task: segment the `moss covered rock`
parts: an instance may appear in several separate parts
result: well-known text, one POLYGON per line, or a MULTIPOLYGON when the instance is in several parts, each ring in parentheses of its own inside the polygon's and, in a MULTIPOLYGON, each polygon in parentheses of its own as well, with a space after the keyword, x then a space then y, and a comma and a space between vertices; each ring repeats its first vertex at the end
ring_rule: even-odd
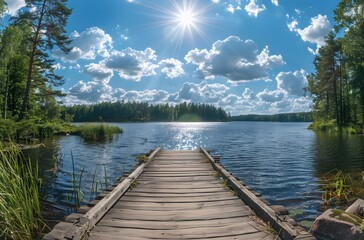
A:
POLYGON ((314 236, 320 239, 341 240, 345 239, 346 240, 364 240, 364 235, 360 228, 363 220, 359 217, 353 214, 348 213, 340 210, 330 209, 326 211, 316 219, 310 231, 314 236))

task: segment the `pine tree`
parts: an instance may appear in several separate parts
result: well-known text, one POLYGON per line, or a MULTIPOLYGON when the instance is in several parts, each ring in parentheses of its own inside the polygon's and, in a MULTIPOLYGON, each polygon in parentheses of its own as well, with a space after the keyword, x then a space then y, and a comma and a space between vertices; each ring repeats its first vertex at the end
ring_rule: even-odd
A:
POLYGON ((56 47, 66 53, 70 51, 69 45, 70 41, 66 34, 65 27, 67 24, 68 18, 72 11, 66 5, 67 0, 26 0, 27 11, 20 13, 18 17, 14 19, 14 23, 25 22, 31 26, 33 30, 30 39, 30 47, 29 64, 28 68, 25 92, 19 117, 19 120, 23 119, 28 110, 30 97, 32 90, 38 87, 39 83, 43 81, 52 86, 58 86, 63 84, 63 78, 54 73, 53 62, 48 53, 56 47))

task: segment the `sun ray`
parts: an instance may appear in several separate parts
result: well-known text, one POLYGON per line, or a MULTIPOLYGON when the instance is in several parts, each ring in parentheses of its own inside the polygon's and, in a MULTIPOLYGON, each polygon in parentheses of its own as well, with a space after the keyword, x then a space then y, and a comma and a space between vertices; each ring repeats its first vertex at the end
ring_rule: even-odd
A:
POLYGON ((208 12, 212 9, 212 5, 208 4, 203 6, 198 5, 198 1, 194 0, 168 0, 166 5, 157 4, 153 1, 148 1, 144 6, 148 7, 156 12, 155 16, 158 21, 151 23, 149 23, 151 28, 164 28, 165 30, 164 40, 170 42, 174 42, 176 50, 181 48, 181 46, 187 44, 191 47, 196 45, 195 41, 199 38, 207 42, 212 42, 205 33, 203 28, 207 25, 211 25, 211 21, 207 18, 208 12))

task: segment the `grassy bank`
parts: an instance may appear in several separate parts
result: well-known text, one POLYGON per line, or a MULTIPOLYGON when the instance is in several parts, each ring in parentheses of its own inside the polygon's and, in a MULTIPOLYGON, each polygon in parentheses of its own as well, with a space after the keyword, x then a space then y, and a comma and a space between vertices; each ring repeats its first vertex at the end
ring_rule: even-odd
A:
POLYGON ((62 135, 71 134, 77 131, 77 127, 67 122, 61 121, 47 122, 41 121, 37 119, 30 119, 24 120, 17 122, 13 120, 7 119, 0 119, 0 140, 10 139, 11 140, 16 141, 19 139, 26 139, 30 141, 33 139, 41 139, 49 137, 56 135, 62 135))
POLYGON ((107 141, 112 140, 116 133, 117 134, 122 133, 122 129, 116 126, 109 125, 105 123, 97 123, 83 124, 79 126, 76 126, 68 122, 60 121, 49 122, 45 122, 34 119, 23 120, 19 122, 16 122, 12 120, 8 120, 0 119, 0 141, 9 140, 15 142, 21 142, 32 143, 38 139, 42 139, 54 136, 61 135, 79 135, 87 141, 107 141))
POLYGON ((36 236, 41 226, 41 213, 39 199, 39 193, 40 181, 38 177, 38 171, 37 166, 32 166, 31 162, 23 157, 19 149, 13 145, 5 147, 6 149, 0 144, 0 228, 0 239, 32 239, 36 236))
POLYGON ((335 120, 332 120, 330 121, 325 122, 321 121, 314 121, 308 128, 315 131, 323 131, 337 133, 356 134, 364 134, 364 129, 362 126, 358 125, 353 125, 353 124, 346 126, 339 126, 337 125, 335 120))

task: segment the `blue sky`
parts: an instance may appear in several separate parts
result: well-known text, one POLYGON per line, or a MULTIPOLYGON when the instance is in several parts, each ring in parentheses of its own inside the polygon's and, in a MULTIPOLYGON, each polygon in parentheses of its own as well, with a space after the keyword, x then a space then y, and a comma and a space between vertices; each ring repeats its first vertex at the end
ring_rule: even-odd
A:
MULTIPOLYGON (((70 0, 67 5, 73 9, 67 29, 73 42, 71 54, 65 55, 55 50, 52 54, 56 61, 57 73, 65 77, 66 83, 62 88, 68 95, 62 101, 67 104, 93 103, 104 101, 147 101, 151 103, 174 103, 184 102, 207 103, 222 107, 233 115, 246 114, 270 114, 288 112, 309 111, 312 101, 309 97, 305 97, 303 89, 307 84, 306 75, 314 70, 312 63, 318 48, 324 44, 324 38, 334 25, 333 12, 339 1, 332 0, 147 0, 70 0)), ((15 15, 17 10, 25 5, 23 0, 8 0, 9 15, 15 15)))

